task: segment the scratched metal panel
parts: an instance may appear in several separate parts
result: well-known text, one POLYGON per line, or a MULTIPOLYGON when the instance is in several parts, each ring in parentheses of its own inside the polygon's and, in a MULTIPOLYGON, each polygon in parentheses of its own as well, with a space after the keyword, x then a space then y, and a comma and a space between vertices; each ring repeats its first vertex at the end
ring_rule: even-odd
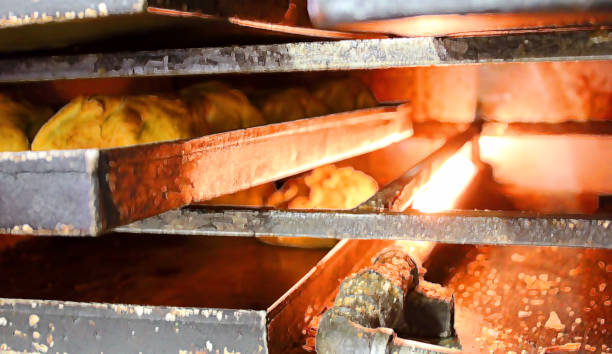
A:
POLYGON ((85 353, 103 352, 116 353, 178 353, 184 351, 190 352, 227 353, 267 353, 266 311, 262 311, 125 305, 37 300, 7 299, 0 299, 0 351, 54 352, 85 353))
POLYGON ((176 49, 79 55, 51 56, 0 59, 0 82, 50 80, 76 78, 124 77, 242 73, 342 70, 441 65, 510 62, 596 60, 612 60, 612 41, 607 31, 568 31, 566 32, 456 38, 439 38, 435 37, 350 40, 204 48, 176 49))
POLYGON ((45 0, 2 0, 0 7, 0 28, 5 27, 37 23, 44 23, 54 21, 62 21, 103 16, 138 13, 144 11, 146 2, 145 0, 45 0))
POLYGON ((0 233, 32 233, 46 234, 51 233, 71 235, 94 233, 99 230, 98 184, 97 180, 98 154, 97 150, 74 150, 68 151, 0 153, 0 233))

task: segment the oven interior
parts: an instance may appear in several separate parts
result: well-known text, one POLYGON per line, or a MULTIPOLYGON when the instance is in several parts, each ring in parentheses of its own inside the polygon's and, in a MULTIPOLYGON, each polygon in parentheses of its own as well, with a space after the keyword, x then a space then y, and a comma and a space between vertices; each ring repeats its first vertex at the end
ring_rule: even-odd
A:
MULTIPOLYGON (((464 352, 612 352, 612 253, 608 242, 593 243, 592 239, 560 245, 542 235, 545 245, 507 241, 427 243, 421 239, 402 240, 382 234, 377 237, 347 237, 332 249, 304 249, 263 244, 254 238, 133 231, 112 228, 97 237, 66 237, 54 235, 1 235, 0 244, 0 304, 11 307, 11 299, 88 303, 129 304, 136 306, 253 310, 264 313, 265 349, 271 352, 313 352, 318 318, 332 304, 342 279, 371 263, 372 256, 392 243, 402 245, 423 265, 426 280, 446 286, 454 292, 457 337, 464 352)), ((524 213, 546 220, 561 215, 566 229, 580 228, 580 220, 595 219, 606 231, 610 223, 612 184, 612 60, 578 61, 509 62, 472 65, 426 66, 348 70, 340 69, 268 73, 250 73, 132 75, 112 78, 47 77, 42 80, 3 80, 0 90, 57 110, 78 95, 171 94, 200 81, 219 80, 238 88, 251 98, 260 92, 296 86, 311 87, 322 81, 350 77, 358 79, 370 89, 381 106, 406 106, 413 130, 412 136, 378 149, 332 162, 339 167, 349 166, 374 178, 381 190, 415 166, 419 166, 467 128, 478 131, 443 159, 426 178, 433 185, 420 185, 407 205, 408 211, 425 215, 457 210, 478 214, 496 210, 503 216, 524 213), (465 163, 444 168, 444 163, 456 157, 465 163)), ((221 12, 203 22, 201 16, 163 17, 153 11, 139 15, 78 22, 62 22, 5 29, 0 43, 6 62, 89 53, 134 53, 138 51, 234 45, 270 44, 341 40, 341 31, 359 31, 351 36, 360 39, 405 35, 430 36, 414 19, 345 23, 318 31, 300 12, 284 19, 277 13, 276 25, 310 29, 302 34, 269 31, 256 22, 243 22, 222 19, 229 14, 221 12), (190 34, 179 38, 169 35, 168 28, 190 34), (47 26, 49 32, 37 37, 37 26, 47 26), (202 37, 197 30, 219 34, 202 37)), ((34 310, 22 312, 11 322, 12 310, 4 310, 10 320, 0 321, 0 350, 39 350, 42 337, 49 351, 75 341, 74 337, 53 338, 54 324, 28 325, 34 310)), ((458 36, 486 36, 505 30, 480 14, 458 36)), ((437 19, 416 18, 434 23, 429 29, 453 37, 455 15, 449 15, 448 28, 436 27, 437 19)), ((78 343, 94 343, 104 331, 81 334, 78 343)), ((593 42, 610 40, 606 28, 591 36, 593 42)), ((0 77, 16 74, 1 63, 0 77)), ((123 349, 150 348, 136 341, 123 349)), ((281 188, 288 178, 275 181, 275 188, 281 188)), ((290 2, 303 12, 302 2, 290 2)), ((605 22, 609 13, 602 13, 598 19, 605 22)), ((212 350, 195 346, 186 350, 212 350)))

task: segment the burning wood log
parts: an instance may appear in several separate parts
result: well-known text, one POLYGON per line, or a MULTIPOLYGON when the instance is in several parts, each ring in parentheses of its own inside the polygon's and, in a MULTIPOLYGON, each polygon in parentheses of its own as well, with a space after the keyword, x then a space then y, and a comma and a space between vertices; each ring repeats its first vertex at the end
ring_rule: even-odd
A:
POLYGON ((417 265, 408 254, 398 247, 390 247, 379 253, 372 266, 357 273, 344 280, 341 285, 333 307, 325 312, 320 322, 316 339, 316 349, 318 353, 336 353, 340 352, 363 353, 401 351, 402 344, 397 339, 396 333, 405 336, 414 336, 434 338, 448 337, 454 335, 454 299, 450 293, 438 285, 420 281, 417 265))

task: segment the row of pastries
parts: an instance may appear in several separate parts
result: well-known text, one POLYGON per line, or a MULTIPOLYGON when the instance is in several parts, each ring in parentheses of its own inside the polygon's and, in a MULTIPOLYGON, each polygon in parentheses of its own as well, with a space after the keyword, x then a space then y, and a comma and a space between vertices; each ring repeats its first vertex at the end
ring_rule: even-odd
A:
POLYGON ((347 78, 321 83, 311 90, 301 87, 296 87, 257 94, 252 101, 241 91, 221 82, 215 81, 199 83, 169 95, 77 96, 54 114, 50 109, 33 105, 27 102, 14 100, 5 95, 0 96, 0 151, 44 150, 90 148, 106 148, 190 138, 271 123, 275 123, 375 106, 376 101, 370 91, 358 80, 347 78))

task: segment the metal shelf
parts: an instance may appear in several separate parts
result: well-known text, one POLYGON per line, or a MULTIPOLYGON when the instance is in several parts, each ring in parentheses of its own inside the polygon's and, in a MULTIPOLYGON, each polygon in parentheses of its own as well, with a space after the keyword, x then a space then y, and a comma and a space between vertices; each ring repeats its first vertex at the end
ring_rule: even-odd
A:
POLYGON ((454 38, 441 38, 437 37, 349 40, 220 47, 72 55, 25 57, 0 59, 0 82, 11 82, 87 78, 163 76, 180 75, 202 75, 240 73, 259 73, 367 69, 422 66, 517 62, 596 60, 612 60, 612 41, 608 32, 590 30, 544 33, 534 33, 493 36, 454 38))
POLYGON ((189 208, 170 212, 115 229, 119 232, 177 235, 196 235, 211 236, 215 235, 252 237, 261 236, 307 237, 347 239, 370 239, 426 241, 461 244, 522 245, 612 248, 609 241, 612 236, 612 215, 591 216, 579 215, 548 215, 532 213, 489 211, 458 211, 426 214, 411 210, 399 213, 381 212, 314 210, 264 210, 205 208, 197 209, 189 208))

